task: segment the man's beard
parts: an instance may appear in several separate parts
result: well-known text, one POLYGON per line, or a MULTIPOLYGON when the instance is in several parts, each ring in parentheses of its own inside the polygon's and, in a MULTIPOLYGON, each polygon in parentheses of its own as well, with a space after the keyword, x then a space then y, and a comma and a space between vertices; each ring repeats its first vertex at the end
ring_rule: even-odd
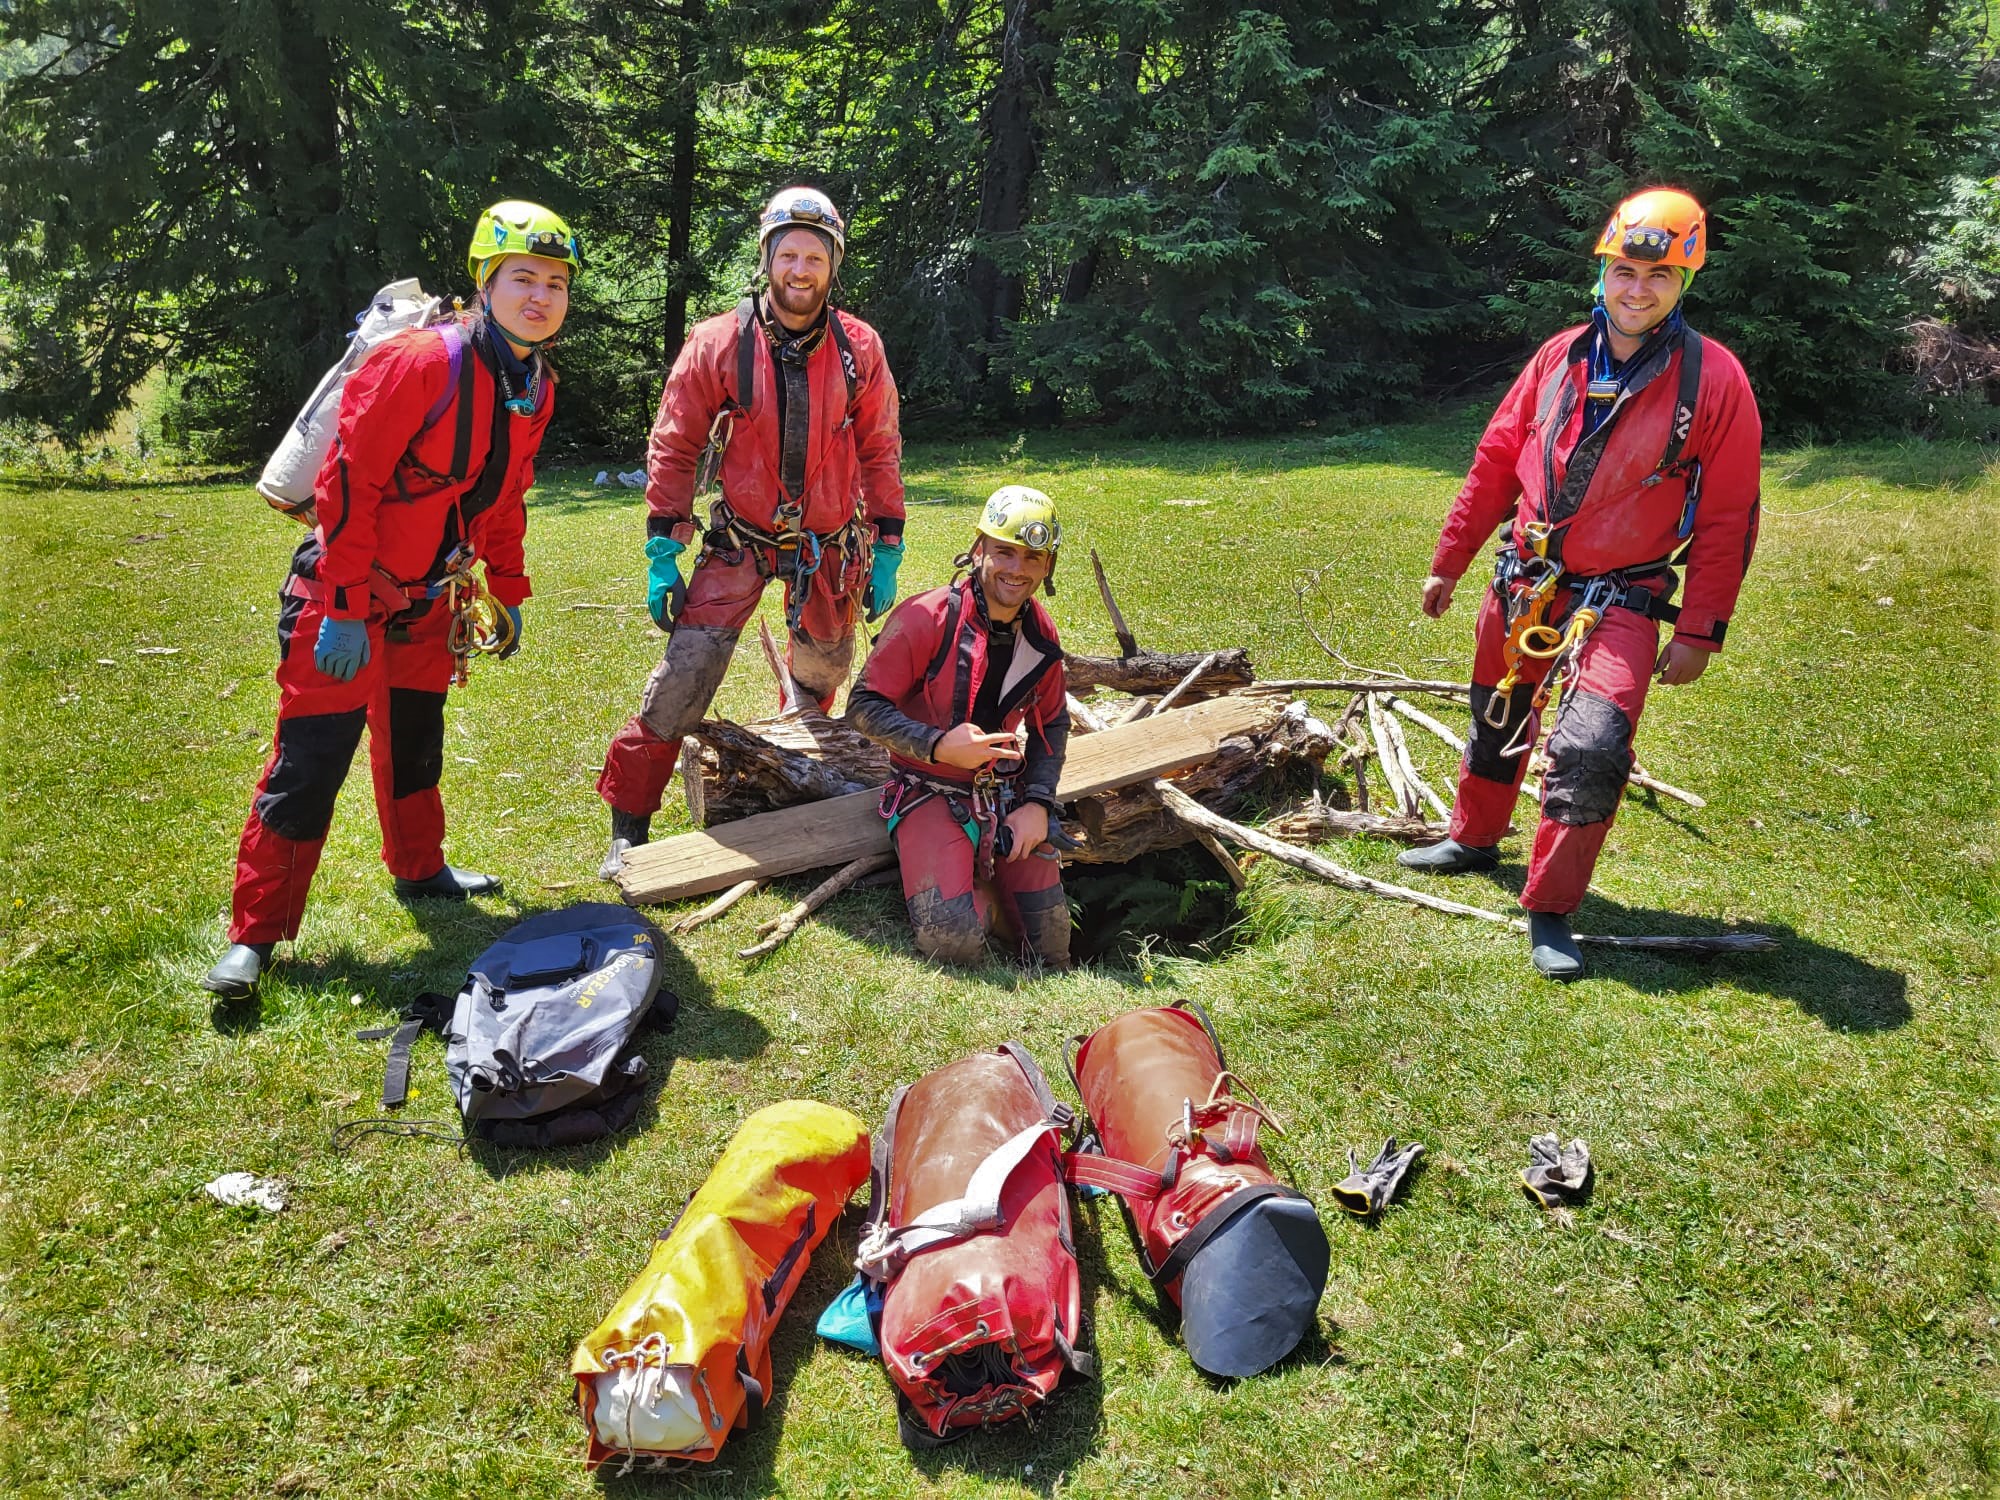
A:
POLYGON ((779 309, 793 318, 804 319, 815 318, 825 304, 828 290, 820 287, 809 290, 791 288, 783 284, 774 282, 770 288, 772 299, 779 309))

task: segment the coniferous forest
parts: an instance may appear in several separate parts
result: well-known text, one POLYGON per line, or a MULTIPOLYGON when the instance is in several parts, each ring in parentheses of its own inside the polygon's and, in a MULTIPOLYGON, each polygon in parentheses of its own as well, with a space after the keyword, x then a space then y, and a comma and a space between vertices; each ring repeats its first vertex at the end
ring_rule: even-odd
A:
POLYGON ((1239 0, 305 0, 0 0, 0 418, 77 442, 105 429, 154 370, 166 371, 165 434, 202 457, 242 457, 267 447, 376 287, 402 274, 464 292, 463 241, 474 211, 499 196, 533 197, 570 217, 588 260, 560 353, 566 438, 629 447, 643 430, 689 320, 730 304, 753 271, 754 214, 773 189, 801 180, 824 186, 850 217, 842 301, 884 330, 912 430, 978 431, 1088 422, 1193 434, 1366 424, 1504 380, 1529 345, 1588 306, 1591 241, 1609 203, 1635 184, 1672 181, 1708 203, 1715 248, 1689 299, 1690 319, 1744 356, 1773 430, 1824 438, 1965 419, 2000 388, 2000 161, 1994 7, 1957 0, 1239 0))

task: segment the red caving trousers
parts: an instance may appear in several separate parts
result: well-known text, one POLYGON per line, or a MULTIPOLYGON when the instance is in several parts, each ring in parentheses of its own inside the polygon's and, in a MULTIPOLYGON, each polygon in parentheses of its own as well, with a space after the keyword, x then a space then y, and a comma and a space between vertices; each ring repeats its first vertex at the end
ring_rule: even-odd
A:
MULTIPOLYGON (((1587 638, 1559 702, 1548 745, 1549 767, 1543 779, 1542 806, 1521 904, 1524 909, 1566 914, 1578 909, 1621 800, 1634 759, 1632 745, 1659 650, 1658 624, 1634 611, 1612 607, 1587 638)), ((1461 767, 1448 836, 1464 845, 1495 846, 1507 830, 1530 753, 1504 757, 1499 752, 1517 737, 1532 749, 1540 723, 1527 723, 1534 691, 1552 663, 1525 661, 1523 682, 1513 690, 1505 724, 1497 729, 1485 722, 1485 709, 1505 671, 1503 651, 1507 628, 1502 602, 1490 587, 1484 591, 1477 623, 1471 692, 1472 730, 1461 767)), ((1563 620, 1573 591, 1559 593, 1551 621, 1563 620)))
POLYGON ((1054 968, 1068 968, 1071 926, 1070 913, 1053 847, 1045 844, 1037 852, 1019 860, 997 859, 991 885, 974 880, 974 847, 943 796, 932 795, 901 817, 891 830, 916 945, 926 957, 953 964, 977 963, 988 933, 1004 922, 1017 935, 1026 954, 1054 968))
POLYGON ((369 620, 370 660, 349 683, 325 676, 313 664, 313 651, 324 612, 320 604, 281 593, 277 679, 281 693, 275 737, 238 848, 229 941, 258 945, 295 938, 335 805, 365 724, 369 732, 371 773, 383 835, 382 856, 392 876, 425 880, 443 869, 443 809, 438 787, 442 767, 446 692, 453 667, 447 640, 451 616, 441 601, 389 640, 380 619, 369 620))
MULTIPOLYGON (((683 737, 700 723, 722 682, 741 632, 758 606, 775 564, 775 548, 750 546, 738 552, 704 550, 687 581, 687 596, 669 635, 663 659, 647 682, 639 712, 627 722, 610 743, 597 787, 602 800, 622 813, 649 815, 659 809, 675 768, 683 737)), ((852 662, 855 621, 865 550, 855 559, 844 559, 840 548, 824 547, 820 569, 811 577, 799 630, 789 632, 785 665, 801 695, 829 711, 852 662)), ((787 606, 793 595, 789 578, 784 583, 787 606)))

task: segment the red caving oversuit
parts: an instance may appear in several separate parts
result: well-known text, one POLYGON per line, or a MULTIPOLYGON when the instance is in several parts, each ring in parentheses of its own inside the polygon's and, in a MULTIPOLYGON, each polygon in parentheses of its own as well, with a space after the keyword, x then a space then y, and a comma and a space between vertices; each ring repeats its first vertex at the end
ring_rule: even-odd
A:
MULTIPOLYGON (((854 624, 871 563, 870 539, 899 540, 904 516, 897 390, 878 335, 868 324, 831 308, 827 319, 839 318, 854 360, 851 401, 839 338, 805 336, 803 362, 779 364, 761 316, 743 328, 735 311, 696 324, 669 375, 648 447, 648 536, 672 536, 691 544, 680 560, 687 593, 671 625, 667 649, 644 690, 641 707, 611 741, 597 788, 604 801, 622 813, 646 815, 658 810, 685 737, 705 714, 767 583, 782 573, 776 547, 715 536, 703 547, 693 513, 698 465, 718 416, 733 400, 738 387, 739 335, 752 344, 752 395, 747 413, 733 414, 718 479, 726 506, 748 528, 770 536, 787 530, 778 508, 788 495, 800 505, 798 527, 825 541, 795 629, 788 631, 787 668, 804 696, 829 709, 852 664, 854 624), (787 382, 781 422, 780 374, 787 382)), ((795 584, 785 576, 785 599, 791 605, 795 584)))
MULTIPOLYGON (((953 963, 973 962, 1002 917, 1029 955, 1054 968, 1068 965, 1071 924, 1056 848, 1046 843, 1022 859, 995 859, 990 891, 976 876, 976 849, 953 801, 965 802, 952 788, 972 789, 973 772, 931 760, 936 743, 948 728, 970 722, 988 673, 990 626, 974 581, 966 579, 906 599, 893 610, 849 699, 848 722, 890 749, 892 766, 937 786, 913 785, 884 803, 894 813, 891 828, 915 939, 924 955, 953 963)), ((1028 729, 1028 744, 1015 783, 1014 807, 1035 801, 1048 808, 1052 826, 1059 814, 1055 799, 1070 728, 1062 652, 1054 623, 1039 601, 1031 598, 1015 620, 1012 652, 997 699, 999 724, 980 726, 991 731, 1028 729)))
MULTIPOLYGON (((1697 400, 1679 464, 1661 472, 1674 421, 1687 333, 1677 332, 1640 350, 1621 401, 1586 440, 1585 400, 1594 327, 1587 325, 1550 338, 1523 370, 1489 422, 1433 555, 1431 573, 1456 580, 1495 530, 1511 517, 1510 544, 1525 555, 1530 523, 1555 523, 1564 577, 1550 620, 1559 626, 1579 596, 1579 581, 1616 572, 1662 596, 1672 592, 1677 551, 1685 547, 1686 590, 1672 639, 1708 652, 1719 649, 1755 545, 1759 511, 1761 422, 1749 382, 1734 355, 1704 337, 1697 400), (1698 463, 1698 497, 1690 533, 1682 537, 1688 493, 1698 463)), ((1551 729, 1542 806, 1521 906, 1565 915, 1579 907, 1633 764, 1632 744, 1659 653, 1658 623, 1634 608, 1611 607, 1582 645, 1551 729)), ((1527 659, 1503 725, 1488 725, 1484 711, 1505 670, 1506 611, 1498 591, 1481 590, 1472 678, 1472 732, 1459 777, 1449 836, 1465 845, 1492 846, 1505 834, 1529 756, 1500 754, 1509 744, 1534 744, 1540 724, 1529 721, 1533 692, 1551 663, 1527 659)))
POLYGON ((254 945, 295 938, 337 797, 366 722, 384 860, 393 876, 424 880, 443 869, 443 810, 438 788, 443 756, 444 706, 453 665, 448 645, 450 618, 442 599, 392 625, 390 596, 408 610, 437 578, 452 547, 462 540, 486 565, 487 588, 500 605, 519 606, 532 592, 524 568, 525 496, 554 403, 554 372, 547 373, 532 416, 504 411, 484 330, 465 334, 459 368, 472 373, 454 389, 450 335, 431 327, 398 335, 371 352, 345 383, 337 434, 315 483, 316 528, 297 550, 279 602, 278 726, 238 851, 229 940, 254 945), (321 619, 366 620, 371 657, 349 682, 324 675, 313 663, 321 619), (505 444, 498 470, 487 476, 497 437, 505 444), (467 461, 455 480, 452 465, 462 442, 467 461))

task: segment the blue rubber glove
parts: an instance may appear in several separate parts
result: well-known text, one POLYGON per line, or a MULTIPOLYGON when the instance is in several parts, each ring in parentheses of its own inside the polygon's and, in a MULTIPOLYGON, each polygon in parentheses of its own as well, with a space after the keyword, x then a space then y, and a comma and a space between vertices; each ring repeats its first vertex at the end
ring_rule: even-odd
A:
POLYGON ((648 537, 644 549, 649 562, 647 606, 652 619, 663 630, 668 630, 685 597, 685 588, 677 558, 685 549, 685 544, 667 536, 648 537))
POLYGON ((497 660, 506 660, 519 650, 523 626, 521 612, 519 606, 503 606, 506 615, 512 626, 509 642, 497 653, 497 660))
POLYGON ((866 597, 867 619, 871 623, 888 612, 895 602, 897 576, 904 553, 904 545, 901 541, 891 542, 878 540, 872 543, 872 569, 866 597))
POLYGON ((321 674, 343 682, 351 681, 370 660, 370 646, 366 624, 364 620, 339 620, 322 618, 314 650, 314 665, 321 674))

